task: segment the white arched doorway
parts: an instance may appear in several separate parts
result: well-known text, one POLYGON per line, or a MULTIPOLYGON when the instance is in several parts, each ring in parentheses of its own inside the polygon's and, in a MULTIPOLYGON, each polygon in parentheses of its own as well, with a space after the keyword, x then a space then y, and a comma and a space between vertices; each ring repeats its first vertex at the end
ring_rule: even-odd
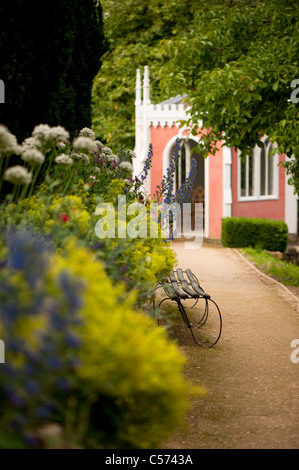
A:
POLYGON ((204 236, 209 237, 209 219, 208 215, 209 197, 209 191, 208 182, 209 172, 208 159, 206 159, 199 153, 194 150, 198 143, 199 138, 188 138, 180 134, 172 138, 165 147, 163 155, 163 174, 165 175, 171 159, 175 146, 177 138, 179 138, 181 150, 174 181, 174 192, 177 191, 184 182, 188 176, 190 171, 192 159, 195 158, 197 165, 197 170, 189 199, 185 202, 191 203, 191 211, 190 215, 192 231, 194 229, 195 223, 194 219, 195 215, 195 203, 203 203, 203 220, 204 236))

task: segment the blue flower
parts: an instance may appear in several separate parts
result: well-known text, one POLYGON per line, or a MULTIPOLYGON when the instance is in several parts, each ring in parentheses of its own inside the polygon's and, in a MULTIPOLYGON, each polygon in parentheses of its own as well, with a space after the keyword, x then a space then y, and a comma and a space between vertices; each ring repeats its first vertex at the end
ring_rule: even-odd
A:
POLYGON ((62 365, 62 364, 61 360, 54 356, 50 356, 52 357, 49 357, 47 362, 52 369, 57 370, 61 369, 62 365))
POLYGON ((66 296, 70 304, 71 308, 76 310, 82 307, 82 299, 80 295, 83 285, 81 283, 77 282, 75 283, 71 281, 70 277, 67 273, 63 272, 62 272, 59 277, 60 286, 63 292, 66 296))
POLYGON ((64 391, 70 391, 72 387, 70 381, 65 378, 61 377, 56 381, 56 385, 59 390, 64 391))
POLYGON ((16 392, 14 392, 9 398, 9 400, 13 407, 20 408, 24 407, 25 403, 26 403, 23 397, 22 397, 16 392))
POLYGON ((26 445, 31 446, 29 447, 34 447, 38 446, 39 442, 37 438, 30 434, 25 434, 23 439, 26 445))
POLYGON ((36 381, 30 380, 27 382, 25 382, 24 387, 25 391, 31 395, 36 395, 40 390, 40 386, 36 381))
POLYGON ((26 278, 31 286, 35 286, 36 284, 47 267, 47 262, 46 243, 42 238, 35 235, 28 230, 24 230, 12 231, 7 234, 7 241, 6 241, 8 249, 7 263, 8 267, 26 273, 26 278))
POLYGON ((149 147, 147 157, 144 163, 144 165, 140 178, 141 182, 142 182, 146 179, 148 172, 152 165, 152 159, 153 155, 152 144, 149 144, 149 147))
POLYGON ((36 411, 35 409, 35 414, 38 419, 48 419, 52 413, 53 413, 54 409, 53 405, 49 403, 47 403, 37 406, 36 411))
POLYGON ((81 339, 77 336, 70 334, 69 333, 66 337, 66 342, 69 347, 76 348, 80 347, 80 346, 82 343, 81 339))
POLYGON ((18 432, 25 426, 28 424, 28 418, 22 413, 18 413, 13 420, 10 421, 9 426, 13 431, 18 432))
MULTIPOLYGON (((7 299, 7 295, 6 296, 5 295, 6 298, 9 303, 7 304, 4 299, 2 300, 3 304, 0 308, 0 312, 3 323, 7 326, 8 325, 13 325, 16 321, 21 312, 18 305, 13 302, 14 298, 14 295, 11 299, 7 299)), ((11 295, 15 294, 14 290, 10 288, 6 289, 6 294, 7 294, 10 289, 11 295)), ((2 293, 6 286, 5 285, 1 287, 2 293)))
POLYGON ((186 180, 181 186, 177 192, 176 197, 176 202, 177 202, 181 205, 185 202, 187 202, 190 197, 194 180, 194 179, 196 175, 197 167, 197 163, 195 159, 193 157, 192 161, 190 171, 188 176, 186 180))

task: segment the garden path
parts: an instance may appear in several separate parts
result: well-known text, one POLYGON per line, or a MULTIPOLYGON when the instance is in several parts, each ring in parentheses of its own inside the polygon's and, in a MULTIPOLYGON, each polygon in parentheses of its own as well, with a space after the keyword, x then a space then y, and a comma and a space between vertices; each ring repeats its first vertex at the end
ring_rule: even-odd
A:
POLYGON ((191 268, 198 277, 203 287, 220 306, 223 318, 223 333, 217 345, 210 349, 200 348, 193 341, 188 329, 181 324, 175 331, 179 347, 187 359, 184 373, 187 378, 204 387, 208 392, 205 397, 194 398, 186 415, 186 429, 177 430, 161 445, 161 449, 299 449, 299 363, 291 362, 291 341, 299 337, 299 296, 297 301, 282 288, 260 274, 240 257, 234 249, 206 245, 197 250, 185 250, 183 242, 177 242, 172 245, 178 255, 178 265, 183 268, 191 268))

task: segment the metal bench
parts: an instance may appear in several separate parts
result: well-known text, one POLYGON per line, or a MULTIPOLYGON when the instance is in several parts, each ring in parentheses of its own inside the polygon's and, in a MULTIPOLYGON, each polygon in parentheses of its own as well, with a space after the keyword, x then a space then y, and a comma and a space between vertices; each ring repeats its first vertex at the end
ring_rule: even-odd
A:
MULTIPOLYGON (((183 271, 183 269, 172 270, 169 276, 163 276, 156 285, 155 290, 163 288, 166 295, 158 304, 158 316, 161 304, 167 300, 176 301, 179 311, 185 324, 189 328, 195 343, 202 347, 211 347, 215 345, 220 338, 222 330, 222 319, 220 309, 214 300, 212 300, 210 295, 206 293, 200 285, 197 278, 189 268, 183 271), (191 300, 196 301, 193 305, 186 308, 181 301, 189 301, 191 300), (201 301, 197 306, 198 301, 201 301)), ((154 311, 157 312, 156 306, 156 302, 154 299, 154 311)))

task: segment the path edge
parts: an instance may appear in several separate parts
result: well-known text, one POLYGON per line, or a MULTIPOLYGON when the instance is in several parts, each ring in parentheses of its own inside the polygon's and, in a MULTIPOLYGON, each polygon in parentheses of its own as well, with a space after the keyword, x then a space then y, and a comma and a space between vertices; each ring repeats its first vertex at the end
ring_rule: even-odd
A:
POLYGON ((244 261, 254 270, 263 277, 270 281, 274 284, 278 285, 279 287, 284 289, 284 291, 288 293, 297 303, 299 309, 299 298, 289 289, 283 284, 280 282, 269 276, 264 273, 259 269, 251 262, 239 252, 236 248, 232 248, 233 251, 238 254, 239 257, 244 261))

